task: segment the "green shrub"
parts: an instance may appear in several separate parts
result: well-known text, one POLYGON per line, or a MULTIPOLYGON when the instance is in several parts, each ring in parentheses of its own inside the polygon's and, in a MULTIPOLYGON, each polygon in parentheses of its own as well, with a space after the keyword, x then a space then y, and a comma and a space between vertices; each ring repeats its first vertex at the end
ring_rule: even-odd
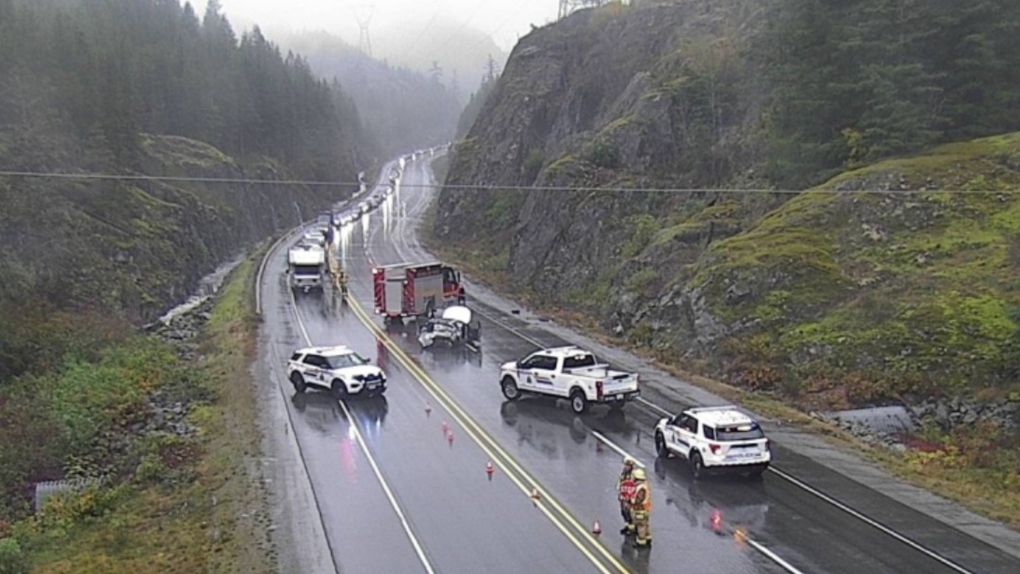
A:
POLYGON ((129 491, 125 485, 110 488, 94 485, 90 485, 80 489, 74 489, 59 493, 49 497, 36 517, 35 522, 40 531, 60 533, 64 532, 76 525, 107 518, 129 491))
POLYGON ((12 538, 0 539, 0 574, 27 574, 29 571, 28 563, 21 548, 16 539, 12 538))
POLYGON ((632 219, 631 223, 632 229, 631 236, 624 245, 622 251, 623 258, 632 258, 639 254, 648 246, 659 230, 659 225, 655 218, 648 214, 642 214, 632 219))

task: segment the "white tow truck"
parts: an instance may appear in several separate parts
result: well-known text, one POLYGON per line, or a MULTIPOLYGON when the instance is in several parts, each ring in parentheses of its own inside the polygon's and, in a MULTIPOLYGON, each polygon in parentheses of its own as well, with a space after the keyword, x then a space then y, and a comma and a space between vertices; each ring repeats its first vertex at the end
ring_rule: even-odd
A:
POLYGON ((768 467, 772 459, 770 443, 760 426, 755 420, 734 406, 725 406, 690 408, 675 416, 660 419, 655 427, 655 442, 657 453, 663 459, 674 454, 688 460, 695 478, 700 478, 708 471, 728 471, 746 473, 753 477, 760 477, 768 467))
POLYGON ((519 361, 505 363, 501 366, 500 383, 503 394, 507 400, 515 400, 524 394, 546 395, 568 399, 573 412, 580 414, 585 412, 591 403, 609 404, 611 408, 619 409, 628 401, 640 396, 638 374, 610 369, 608 364, 600 363, 593 353, 574 346, 565 346, 536 351, 519 361))

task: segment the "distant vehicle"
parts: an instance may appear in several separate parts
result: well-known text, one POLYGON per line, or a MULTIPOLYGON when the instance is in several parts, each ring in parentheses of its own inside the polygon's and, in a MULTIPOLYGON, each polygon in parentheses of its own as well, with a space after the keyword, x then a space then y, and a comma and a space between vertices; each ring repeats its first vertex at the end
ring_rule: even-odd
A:
POLYGON ((461 277, 459 272, 447 265, 437 262, 416 264, 403 263, 379 267, 372 269, 373 277, 375 313, 384 316, 385 323, 402 322, 404 317, 432 317, 448 301, 456 301, 461 285, 461 277))
POLYGON ((338 399, 344 399, 351 395, 372 394, 383 394, 386 390, 387 379, 384 371, 346 346, 304 347, 296 350, 290 358, 287 365, 288 377, 297 392, 302 393, 310 386, 328 390, 338 399))
POLYGON ((508 400, 516 400, 524 394, 546 395, 569 399, 573 413, 580 414, 586 412, 592 403, 604 403, 617 410, 627 402, 640 396, 639 377, 636 373, 611 370, 608 364, 600 363, 593 353, 574 346, 564 346, 536 351, 519 361, 505 363, 501 366, 500 383, 504 396, 508 400))
POLYGON ((431 318, 419 329, 418 340, 422 348, 427 348, 436 343, 444 343, 450 346, 459 345, 468 345, 477 346, 480 341, 480 323, 469 308, 455 305, 444 309, 440 317, 431 318))
POLYGON ((325 244, 325 231, 311 230, 303 234, 299 242, 310 245, 316 245, 323 248, 325 244))
POLYGON ((655 442, 658 455, 664 458, 675 455, 685 458, 690 465, 695 478, 700 478, 708 471, 726 471, 746 473, 754 477, 760 477, 768 467, 772 458, 770 443, 757 421, 733 406, 690 408, 675 416, 660 419, 655 427, 655 442))
POLYGON ((288 271, 290 287, 296 292, 300 291, 306 293, 313 291, 322 292, 326 270, 326 261, 325 252, 322 247, 305 243, 300 243, 290 249, 288 253, 288 271))

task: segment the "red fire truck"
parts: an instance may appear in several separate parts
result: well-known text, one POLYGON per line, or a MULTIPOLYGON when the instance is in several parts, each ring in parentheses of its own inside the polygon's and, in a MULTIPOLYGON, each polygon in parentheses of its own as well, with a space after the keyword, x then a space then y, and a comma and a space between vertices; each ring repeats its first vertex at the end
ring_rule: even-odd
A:
POLYGON ((457 300, 462 293, 461 278, 460 273, 448 265, 437 262, 414 264, 402 263, 373 268, 375 312, 383 316, 388 325, 392 321, 402 321, 404 317, 415 317, 428 316, 445 306, 446 301, 457 300))

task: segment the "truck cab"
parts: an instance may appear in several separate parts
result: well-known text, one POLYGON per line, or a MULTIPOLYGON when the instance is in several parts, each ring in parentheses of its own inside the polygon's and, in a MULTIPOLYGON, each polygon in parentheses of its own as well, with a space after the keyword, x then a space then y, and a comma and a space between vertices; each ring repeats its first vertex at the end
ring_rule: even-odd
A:
POLYGON ((640 396, 638 374, 610 369, 608 364, 599 362, 593 353, 574 346, 565 346, 536 351, 518 361, 505 363, 501 367, 500 384, 506 400, 515 400, 526 394, 544 395, 569 399, 572 412, 579 414, 586 412, 591 403, 607 404, 614 409, 622 408, 625 403, 640 396))

